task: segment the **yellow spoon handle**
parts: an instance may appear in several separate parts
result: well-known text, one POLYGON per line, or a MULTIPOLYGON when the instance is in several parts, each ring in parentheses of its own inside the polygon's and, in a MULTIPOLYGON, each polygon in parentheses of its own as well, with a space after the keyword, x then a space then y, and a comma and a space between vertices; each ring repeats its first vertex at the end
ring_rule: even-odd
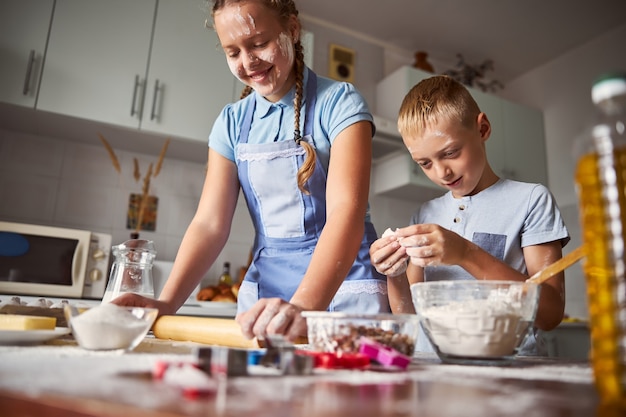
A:
POLYGON ((580 246, 557 261, 542 270, 537 272, 525 281, 528 282, 540 284, 560 272, 572 265, 585 256, 584 246, 580 246))

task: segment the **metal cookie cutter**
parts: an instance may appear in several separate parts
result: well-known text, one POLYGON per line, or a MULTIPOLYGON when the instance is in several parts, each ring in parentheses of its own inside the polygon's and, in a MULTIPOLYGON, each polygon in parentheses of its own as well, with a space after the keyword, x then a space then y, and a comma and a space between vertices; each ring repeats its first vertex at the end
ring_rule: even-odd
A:
POLYGON ((264 339, 266 347, 266 352, 260 362, 261 365, 278 369, 282 374, 297 375, 304 375, 313 373, 314 363, 314 358, 308 355, 301 354, 297 353, 294 344, 290 342, 282 335, 267 335, 264 339))
POLYGON ((248 354, 247 350, 243 349, 230 348, 221 346, 212 346, 210 347, 199 347, 195 349, 195 356, 201 369, 213 376, 223 375, 228 376, 244 376, 248 375, 247 367, 248 363, 248 354))

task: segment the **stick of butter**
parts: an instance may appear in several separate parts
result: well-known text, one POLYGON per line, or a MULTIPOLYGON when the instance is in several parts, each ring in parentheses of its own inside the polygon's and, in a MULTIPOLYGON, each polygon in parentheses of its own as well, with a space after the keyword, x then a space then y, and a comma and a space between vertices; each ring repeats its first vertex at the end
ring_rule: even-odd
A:
POLYGON ((35 316, 12 314, 0 314, 0 330, 54 330, 56 326, 56 318, 54 317, 35 316))

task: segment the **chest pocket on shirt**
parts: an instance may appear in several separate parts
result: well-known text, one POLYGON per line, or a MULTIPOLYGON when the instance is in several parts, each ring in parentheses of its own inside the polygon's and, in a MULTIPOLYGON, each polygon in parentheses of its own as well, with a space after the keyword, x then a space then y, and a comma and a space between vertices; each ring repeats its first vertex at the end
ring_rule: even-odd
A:
POLYGON ((500 260, 504 260, 504 256, 506 241, 506 235, 502 235, 477 232, 473 234, 472 242, 476 244, 484 250, 489 253, 493 256, 500 260))

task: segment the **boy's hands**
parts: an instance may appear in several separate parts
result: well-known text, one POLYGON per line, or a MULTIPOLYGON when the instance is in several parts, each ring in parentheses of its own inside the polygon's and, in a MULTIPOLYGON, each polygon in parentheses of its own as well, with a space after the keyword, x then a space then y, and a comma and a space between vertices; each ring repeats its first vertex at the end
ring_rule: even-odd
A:
POLYGON ((372 264, 378 272, 389 277, 394 277, 403 274, 407 268, 407 262, 408 256, 404 247, 400 244, 397 236, 393 233, 389 234, 386 232, 382 237, 371 244, 369 252, 372 264))
POLYGON ((396 277, 406 272, 408 258, 412 264, 421 267, 443 265, 457 265, 462 266, 468 252, 473 246, 470 242, 456 233, 435 224, 417 224, 394 230, 392 234, 386 232, 383 236, 372 244, 369 251, 372 264, 378 272, 389 277, 396 277))
POLYGON ((405 248, 406 253, 410 258, 411 263, 421 267, 441 265, 458 265, 462 266, 467 253, 471 246, 466 239, 451 231, 435 224, 417 224, 395 230, 395 235, 400 245, 405 248))

